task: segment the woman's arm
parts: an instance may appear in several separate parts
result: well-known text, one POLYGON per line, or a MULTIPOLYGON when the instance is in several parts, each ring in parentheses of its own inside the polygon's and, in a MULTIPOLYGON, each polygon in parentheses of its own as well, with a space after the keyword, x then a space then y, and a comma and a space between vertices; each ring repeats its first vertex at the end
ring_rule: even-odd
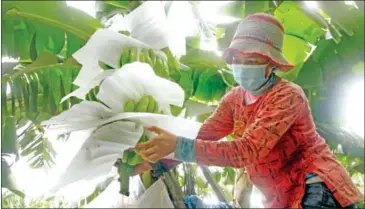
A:
MULTIPOLYGON (((233 128, 233 105, 231 105, 234 98, 233 89, 224 96, 218 106, 212 114, 202 125, 197 136, 198 139, 209 141, 217 141, 222 138, 228 135, 232 132, 233 128)), ((167 170, 175 167, 182 162, 170 159, 163 159, 159 161, 161 161, 167 170)), ((141 173, 152 169, 148 162, 141 164, 138 168, 138 172, 141 173)))
POLYGON ((288 88, 281 92, 277 92, 272 95, 270 100, 263 109, 259 110, 258 114, 254 123, 249 126, 242 137, 231 141, 219 142, 204 141, 199 139, 193 140, 179 137, 177 141, 175 154, 178 159, 189 162, 198 162, 199 164, 219 166, 242 167, 253 163, 267 156, 287 130, 288 130, 298 117, 304 113, 307 106, 307 102, 304 93, 294 88, 288 88))
MULTIPOLYGON (((232 89, 223 97, 220 103, 212 114, 202 125, 196 138, 206 141, 217 141, 231 133, 233 129, 233 105, 234 93, 232 89)), ((165 166, 168 170, 178 165, 182 162, 168 159, 163 159, 159 161, 161 161, 165 166)))

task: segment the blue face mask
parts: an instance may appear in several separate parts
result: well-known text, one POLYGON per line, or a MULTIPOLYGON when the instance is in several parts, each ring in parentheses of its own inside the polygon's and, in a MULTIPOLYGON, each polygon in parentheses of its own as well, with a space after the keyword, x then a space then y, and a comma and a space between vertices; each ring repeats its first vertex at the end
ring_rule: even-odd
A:
POLYGON ((267 66, 267 64, 263 65, 249 65, 237 64, 233 64, 232 66, 234 79, 239 85, 242 88, 254 95, 259 95, 265 92, 272 87, 275 82, 276 78, 275 74, 271 72, 271 75, 266 78, 265 75, 265 70, 267 66))

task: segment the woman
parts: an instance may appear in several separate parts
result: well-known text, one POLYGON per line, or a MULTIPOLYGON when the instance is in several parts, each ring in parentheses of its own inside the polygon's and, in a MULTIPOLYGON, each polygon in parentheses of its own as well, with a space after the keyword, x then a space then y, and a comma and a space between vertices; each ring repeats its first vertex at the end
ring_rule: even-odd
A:
MULTIPOLYGON (((268 14, 254 14, 246 18, 239 24, 230 46, 223 54, 225 61, 232 66, 234 78, 239 85, 226 94, 213 114, 202 126, 196 139, 189 139, 177 136, 158 127, 152 127, 148 129, 158 134, 147 142, 138 145, 134 148, 146 161, 155 162, 174 152, 176 159, 186 162, 194 162, 204 165, 219 166, 239 168, 246 167, 250 180, 264 195, 266 199, 264 203, 266 207, 283 208, 311 208, 315 207, 326 208, 342 207, 355 208, 354 204, 360 201, 362 197, 360 193, 352 182, 348 173, 331 152, 324 140, 316 131, 308 101, 302 89, 298 85, 276 77, 275 72, 287 72, 295 67, 282 56, 284 31, 283 27, 278 20, 268 14), (235 139, 231 141, 217 141, 231 133, 235 139)), ((138 169, 146 169, 150 166, 144 164, 138 169)))

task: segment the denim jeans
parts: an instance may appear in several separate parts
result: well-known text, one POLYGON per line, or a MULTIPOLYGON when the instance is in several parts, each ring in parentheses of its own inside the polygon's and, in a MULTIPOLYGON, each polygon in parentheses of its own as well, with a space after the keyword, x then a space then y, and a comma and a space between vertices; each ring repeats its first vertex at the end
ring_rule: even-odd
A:
MULTIPOLYGON (((343 208, 336 200, 325 184, 322 182, 318 182, 320 183, 307 184, 305 194, 303 198, 302 205, 303 209, 315 209, 319 208, 323 209, 336 208, 343 208)), ((354 209, 352 208, 357 208, 355 204, 348 206, 345 208, 354 209)))

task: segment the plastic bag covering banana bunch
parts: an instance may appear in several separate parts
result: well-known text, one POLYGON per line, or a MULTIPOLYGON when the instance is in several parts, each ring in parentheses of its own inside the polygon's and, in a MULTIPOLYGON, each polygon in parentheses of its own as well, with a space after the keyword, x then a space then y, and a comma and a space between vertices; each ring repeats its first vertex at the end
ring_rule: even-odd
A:
POLYGON ((161 179, 157 180, 153 185, 146 190, 141 193, 139 187, 142 184, 136 176, 132 178, 131 186, 131 194, 135 193, 137 195, 124 196, 119 194, 119 182, 116 181, 111 183, 106 190, 97 197, 87 205, 83 208, 175 208, 170 198, 166 187, 161 179), (136 190, 138 194, 134 192, 136 190))
MULTIPOLYGON (((123 18, 118 24, 119 29, 98 29, 83 47, 76 52, 73 56, 82 67, 77 77, 73 83, 80 88, 65 97, 64 99, 74 96, 84 99, 85 93, 87 89, 91 89, 100 83, 108 72, 103 72, 103 69, 100 67, 99 62, 105 63, 115 69, 119 69, 119 60, 124 48, 149 49, 153 50, 157 56, 164 54, 158 51, 166 47, 173 46, 170 49, 174 55, 181 55, 185 54, 185 37, 180 35, 176 37, 176 33, 168 33, 172 28, 174 21, 167 21, 163 4, 160 2, 144 2, 143 4, 123 18), (130 31, 130 37, 117 32, 121 30, 130 31)), ((160 57, 165 60, 164 56, 160 57)))
MULTIPOLYGON (((65 171, 60 180, 53 190, 54 191, 63 186, 82 179, 92 179, 107 174, 113 166, 117 159, 121 157, 124 150, 135 146, 140 139, 143 133, 143 126, 149 126, 156 125, 164 128, 178 135, 195 138, 199 129, 201 124, 187 119, 154 113, 134 112, 124 112, 124 105, 130 100, 139 102, 145 98, 149 98, 148 105, 152 100, 154 105, 153 109, 159 106, 159 109, 168 113, 170 105, 182 106, 184 98, 184 92, 178 84, 156 76, 150 65, 136 62, 125 66, 120 70, 116 71, 110 76, 106 78, 100 86, 97 98, 106 105, 100 103, 91 101, 84 101, 76 105, 49 120, 41 124, 49 126, 47 130, 52 131, 56 134, 72 133, 85 130, 92 129, 82 146, 78 150, 68 165, 63 167, 65 171)), ((147 110, 153 108, 142 103, 141 109, 147 110)), ((82 140, 76 137, 68 140, 82 140)))
POLYGON ((181 15, 186 13, 176 12, 176 10, 182 10, 187 11, 191 10, 188 2, 174 2, 171 4, 167 17, 164 8, 164 2, 158 1, 146 1, 141 5, 124 17, 118 16, 114 19, 115 23, 109 28, 115 31, 130 31, 130 36, 151 46, 155 49, 160 49, 168 47, 175 56, 180 56, 185 55, 186 51, 185 47, 186 43, 185 38, 186 28, 182 27, 186 18, 181 18, 181 15))
POLYGON ((72 152, 62 152, 56 159, 56 166, 54 170, 57 175, 57 183, 51 186, 49 192, 54 193, 66 186, 81 180, 86 181, 95 182, 95 179, 101 178, 109 175, 114 164, 118 158, 122 155, 123 151, 136 144, 136 139, 139 139, 143 133, 143 127, 133 122, 125 121, 117 121, 110 124, 81 131, 72 132, 68 141, 69 145, 78 146, 71 148, 72 152), (78 141, 76 144, 72 141, 78 141))
MULTIPOLYGON (((105 63, 115 69, 119 69, 120 57, 124 48, 133 48, 138 49, 140 48, 151 49, 152 47, 138 40, 121 34, 107 29, 98 29, 83 47, 73 54, 74 59, 83 66, 73 83, 80 87, 63 98, 61 102, 73 96, 83 99, 85 98, 86 92, 98 85, 107 77, 114 73, 115 70, 111 70, 105 71, 100 67, 99 62, 105 63)), ((160 59, 166 59, 163 55, 160 59)), ((156 52, 156 54, 161 55, 161 53, 156 52)), ((155 51, 159 51, 156 48, 155 51)))

